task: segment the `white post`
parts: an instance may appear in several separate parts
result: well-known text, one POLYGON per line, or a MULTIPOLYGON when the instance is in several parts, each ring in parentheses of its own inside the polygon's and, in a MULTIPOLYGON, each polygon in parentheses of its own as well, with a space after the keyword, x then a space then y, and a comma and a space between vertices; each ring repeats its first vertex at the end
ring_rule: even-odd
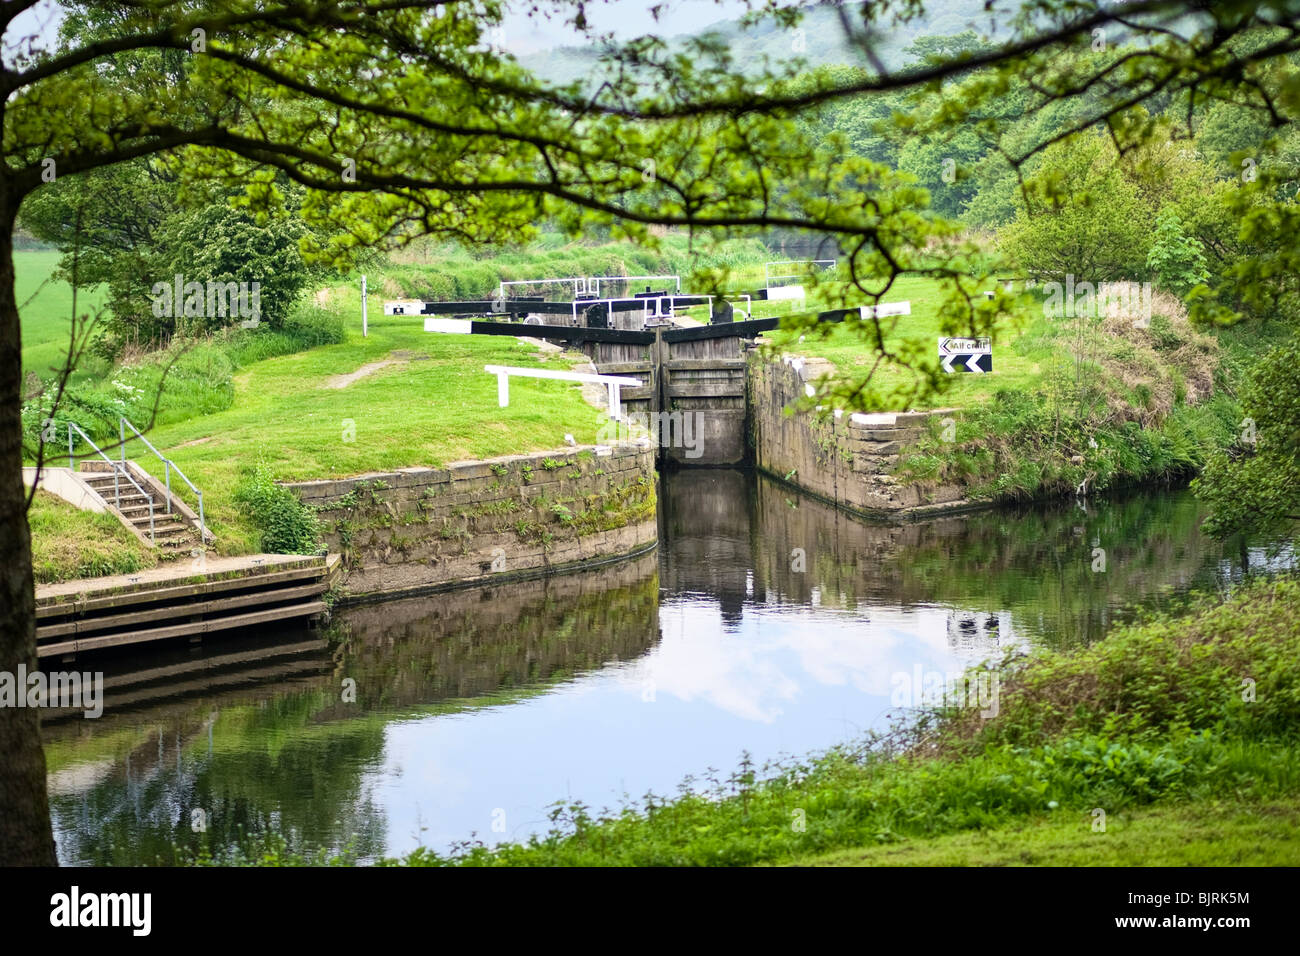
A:
POLYGON ((609 418, 616 420, 620 417, 620 384, 611 382, 607 384, 609 411, 609 418))
POLYGON ((367 295, 367 287, 366 278, 363 274, 361 277, 361 306, 363 326, 363 337, 368 337, 367 295))
POLYGON ((498 399, 499 407, 508 407, 509 403, 509 377, 508 373, 502 372, 498 374, 498 399))

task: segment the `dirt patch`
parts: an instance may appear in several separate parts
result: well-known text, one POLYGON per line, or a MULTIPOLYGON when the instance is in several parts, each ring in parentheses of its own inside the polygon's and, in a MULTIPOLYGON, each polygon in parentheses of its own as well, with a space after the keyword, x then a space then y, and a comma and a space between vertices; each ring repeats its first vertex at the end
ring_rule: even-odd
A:
POLYGON ((358 380, 386 367, 402 363, 395 360, 386 360, 365 364, 353 372, 331 377, 322 387, 334 389, 342 389, 352 384, 358 380))
POLYGON ((547 353, 558 353, 564 351, 564 347, 560 345, 549 342, 543 339, 521 336, 517 339, 522 344, 537 348, 539 351, 537 357, 544 360, 547 356, 547 353))
POLYGON ((178 444, 175 447, 181 448, 195 446, 207 443, 213 440, 213 435, 201 438, 195 439, 178 444))

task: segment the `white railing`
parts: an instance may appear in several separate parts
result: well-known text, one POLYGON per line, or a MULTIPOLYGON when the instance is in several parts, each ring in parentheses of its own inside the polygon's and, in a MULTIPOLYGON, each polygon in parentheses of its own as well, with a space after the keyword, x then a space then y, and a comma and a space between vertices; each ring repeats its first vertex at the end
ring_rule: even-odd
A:
POLYGON ((201 542, 206 542, 207 538, 204 514, 203 494, 172 460, 162 455, 154 445, 125 417, 121 417, 119 423, 121 435, 121 454, 123 466, 125 466, 125 455, 126 435, 125 430, 128 426, 142 442, 165 464, 165 484, 167 492, 167 512, 172 514, 172 498, 170 484, 170 476, 172 469, 186 483, 197 496, 201 542))
POLYGON ((485 371, 498 377, 498 407, 509 407, 509 380, 510 376, 557 380, 581 383, 602 384, 607 387, 609 400, 609 418, 618 419, 621 413, 621 387, 639 387, 643 384, 639 379, 623 376, 616 376, 508 366, 486 365, 485 371))
POLYGON ((508 287, 554 285, 570 285, 574 296, 585 295, 599 296, 602 282, 620 281, 625 282, 670 280, 674 282, 677 293, 681 291, 681 280, 679 275, 641 275, 637 276, 601 276, 500 281, 495 298, 500 299, 507 299, 506 291, 508 287))
POLYGON ((72 472, 76 470, 74 443, 74 431, 105 461, 110 465, 114 479, 114 506, 121 512, 120 478, 125 477, 145 499, 148 505, 150 524, 150 541, 156 545, 154 509, 153 496, 142 488, 131 475, 124 461, 119 463, 111 458, 91 440, 81 428, 73 422, 68 422, 69 467, 72 472))
MULTIPOLYGON (((579 300, 572 302, 572 324, 577 326, 579 309, 585 310, 597 305, 605 304, 611 327, 613 329, 614 303, 623 303, 644 304, 642 315, 645 322, 653 318, 669 318, 674 312, 676 300, 688 300, 704 298, 700 295, 666 295, 650 297, 642 296, 579 300)), ((713 317, 713 309, 712 296, 708 296, 709 316, 710 323, 713 317)), ((620 310, 621 315, 637 311, 633 310, 620 310)))

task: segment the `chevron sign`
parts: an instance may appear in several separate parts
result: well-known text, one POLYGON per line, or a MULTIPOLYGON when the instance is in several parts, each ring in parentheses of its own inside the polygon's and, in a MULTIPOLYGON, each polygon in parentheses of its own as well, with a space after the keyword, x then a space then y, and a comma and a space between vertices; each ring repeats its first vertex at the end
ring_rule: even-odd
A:
POLYGON ((943 370, 949 373, 969 372, 978 373, 992 373, 991 339, 985 338, 939 338, 938 343, 938 350, 943 370))

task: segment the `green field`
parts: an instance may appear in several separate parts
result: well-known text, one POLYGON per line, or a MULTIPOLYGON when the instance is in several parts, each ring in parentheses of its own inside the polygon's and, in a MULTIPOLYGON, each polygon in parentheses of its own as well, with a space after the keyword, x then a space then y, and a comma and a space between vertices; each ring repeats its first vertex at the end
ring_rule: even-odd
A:
MULTIPOLYGON (((50 278, 62 254, 55 251, 23 250, 14 253, 16 299, 19 305, 23 341, 22 362, 24 374, 33 372, 43 378, 51 378, 66 360, 70 325, 74 307, 72 289, 68 283, 50 278)), ((92 314, 102 305, 103 293, 83 291, 76 299, 76 312, 81 315, 92 314)), ((93 360, 82 363, 73 380, 80 380, 102 372, 101 364, 93 360)))

